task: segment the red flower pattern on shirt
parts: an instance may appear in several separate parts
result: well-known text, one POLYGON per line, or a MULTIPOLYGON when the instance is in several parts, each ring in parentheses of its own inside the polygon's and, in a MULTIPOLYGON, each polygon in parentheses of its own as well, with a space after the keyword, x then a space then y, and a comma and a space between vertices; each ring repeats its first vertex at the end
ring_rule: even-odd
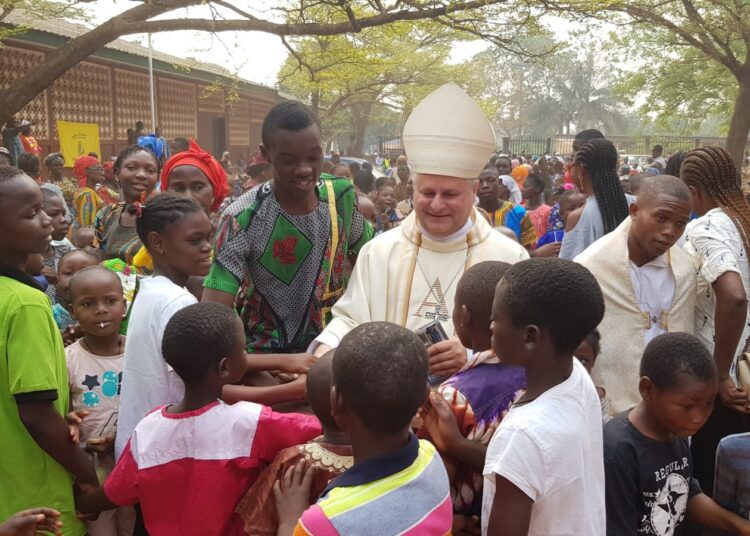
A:
POLYGON ((297 262, 297 259, 294 250, 298 241, 298 237, 292 236, 291 236, 275 241, 273 245, 273 258, 278 260, 282 265, 288 265, 297 262))

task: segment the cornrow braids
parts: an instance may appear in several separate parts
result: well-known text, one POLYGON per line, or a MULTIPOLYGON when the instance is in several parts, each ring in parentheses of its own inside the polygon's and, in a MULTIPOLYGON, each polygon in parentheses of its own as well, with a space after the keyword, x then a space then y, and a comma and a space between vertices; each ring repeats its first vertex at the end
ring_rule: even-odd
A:
POLYGON ((148 153, 153 157, 159 168, 161 167, 159 159, 151 149, 137 145, 133 145, 127 147, 119 153, 114 163, 113 170, 115 175, 118 175, 122 167, 123 162, 129 157, 141 151, 148 153))
POLYGON ((610 233, 628 216, 629 208, 617 171, 618 153, 612 142, 602 138, 596 138, 585 142, 575 154, 573 162, 586 168, 589 174, 604 225, 605 233, 610 233))
POLYGON ((148 237, 152 232, 163 233, 168 226, 181 222, 186 216, 195 212, 203 213, 202 207, 193 199, 170 193, 160 193, 148 200, 146 204, 139 206, 139 213, 136 218, 136 231, 142 243, 148 248, 148 237))
POLYGON ((729 153, 723 148, 716 146, 709 146, 695 149, 687 153, 680 170, 680 176, 686 184, 699 187, 709 194, 731 219, 735 225, 742 238, 746 252, 750 252, 750 206, 741 191, 739 173, 729 153))

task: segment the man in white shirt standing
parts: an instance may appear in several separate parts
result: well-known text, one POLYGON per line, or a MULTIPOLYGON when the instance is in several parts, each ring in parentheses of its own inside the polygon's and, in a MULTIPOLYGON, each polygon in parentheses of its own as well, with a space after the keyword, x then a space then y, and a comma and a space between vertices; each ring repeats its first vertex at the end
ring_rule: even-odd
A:
POLYGON ((615 415, 640 402, 638 387, 640 361, 646 345, 658 335, 669 332, 693 332, 696 277, 693 262, 676 243, 682 235, 689 220, 692 204, 690 192, 681 180, 670 176, 658 176, 644 179, 637 199, 630 207, 630 216, 616 229, 595 242, 575 259, 589 269, 597 279, 602 289, 607 310, 599 329, 602 334, 601 352, 593 372, 594 382, 607 390, 615 415))
POLYGON ((720 147, 707 147, 690 151, 683 162, 680 174, 693 196, 693 211, 701 216, 687 226, 685 249, 695 260, 699 267, 698 288, 696 306, 695 333, 713 355, 719 374, 719 399, 710 418, 691 442, 694 462, 694 473, 705 491, 713 490, 715 452, 719 442, 725 436, 748 431, 744 416, 748 413, 748 386, 740 386, 737 374, 737 360, 748 347, 750 332, 747 297, 750 293, 750 267, 748 256, 750 242, 750 209, 740 189, 739 175, 730 155, 720 147))

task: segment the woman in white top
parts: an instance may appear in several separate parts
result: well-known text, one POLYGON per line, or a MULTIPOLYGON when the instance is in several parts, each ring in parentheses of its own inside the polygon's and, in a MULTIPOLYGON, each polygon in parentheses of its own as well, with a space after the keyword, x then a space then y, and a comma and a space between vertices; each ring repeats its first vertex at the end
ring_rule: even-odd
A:
POLYGON ((712 353, 719 372, 719 399, 710 418, 691 443, 696 475, 704 490, 713 490, 715 453, 720 439, 728 435, 748 431, 745 417, 749 412, 748 385, 740 389, 736 372, 737 358, 748 349, 750 330, 748 323, 748 296, 750 292, 750 266, 747 255, 750 248, 750 208, 740 189, 739 175, 730 155, 721 147, 703 147, 689 152, 682 163, 680 174, 693 195, 693 209, 700 217, 690 223, 686 230, 685 250, 693 256, 700 268, 696 302, 695 333, 712 353))

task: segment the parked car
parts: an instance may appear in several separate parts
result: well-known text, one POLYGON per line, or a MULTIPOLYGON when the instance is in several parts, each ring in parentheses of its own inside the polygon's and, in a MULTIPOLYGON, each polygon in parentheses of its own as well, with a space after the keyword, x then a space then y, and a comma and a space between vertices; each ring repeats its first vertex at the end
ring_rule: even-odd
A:
MULTIPOLYGON (((340 161, 347 166, 352 163, 358 164, 361 168, 364 163, 368 163, 372 166, 372 170, 373 174, 376 179, 384 176, 384 173, 379 169, 378 169, 368 161, 364 159, 355 157, 347 156, 340 156, 340 161)), ((326 154, 323 159, 327 162, 331 161, 331 154, 326 154)))

